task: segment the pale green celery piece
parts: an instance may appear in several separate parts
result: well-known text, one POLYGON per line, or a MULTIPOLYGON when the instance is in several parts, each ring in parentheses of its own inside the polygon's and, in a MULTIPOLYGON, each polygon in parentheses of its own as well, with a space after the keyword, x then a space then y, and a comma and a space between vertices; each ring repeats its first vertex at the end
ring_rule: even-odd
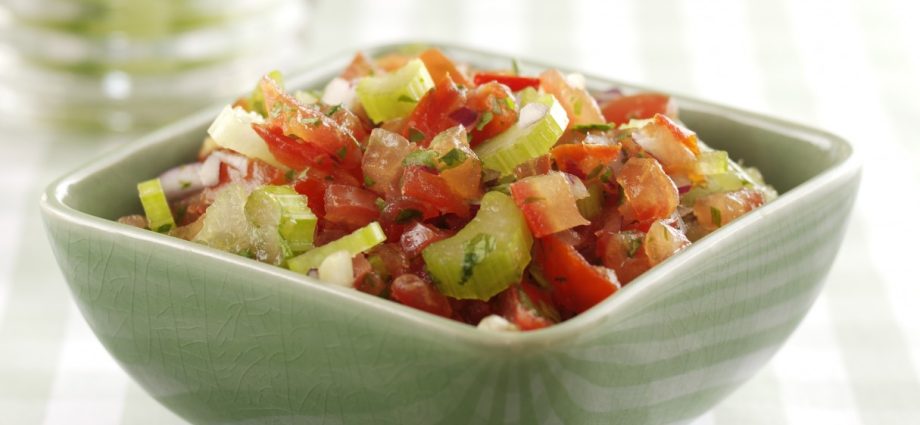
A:
MULTIPOLYGON (((259 114, 264 117, 268 117, 269 112, 266 107, 264 101, 264 94, 262 91, 260 82, 256 84, 250 95, 249 102, 251 111, 259 114)), ((274 70, 268 73, 267 76, 277 84, 279 88, 283 89, 284 86, 283 81, 283 77, 280 71, 274 70)))
POLYGON ((516 124, 492 139, 486 141, 474 150, 482 161, 484 168, 491 169, 498 171, 503 175, 511 174, 516 166, 526 161, 546 154, 555 144, 563 133, 569 122, 566 112, 555 97, 550 94, 541 96, 521 109, 521 116, 526 115, 526 110, 541 106, 545 111, 541 117, 528 125, 522 126, 520 121, 516 124), (531 105, 533 102, 540 105, 531 105))
POLYGON ((698 172, 703 175, 711 175, 724 173, 728 172, 728 163, 729 159, 727 151, 703 151, 698 155, 697 168, 698 172))
POLYGON ((538 101, 543 94, 535 88, 531 87, 526 87, 517 94, 519 106, 522 108, 528 104, 533 102, 538 101))
POLYGON ((524 270, 531 261, 530 253, 533 239, 523 215, 509 196, 492 190, 483 197, 479 211, 473 220, 452 237, 431 244, 422 253, 426 267, 441 292, 453 298, 487 300, 512 284, 520 281, 524 270))
POLYGON ((276 229, 292 253, 300 253, 313 248, 313 240, 317 218, 308 207, 306 198, 288 186, 265 185, 257 189, 250 194, 245 204, 245 213, 248 220, 256 226, 276 229))
POLYGON ((336 240, 319 247, 310 250, 287 261, 287 265, 289 269, 298 273, 306 273, 312 269, 316 269, 328 255, 343 250, 348 251, 352 256, 370 249, 386 240, 386 236, 377 221, 372 223, 336 240))
MULTIPOLYGON (((771 200, 776 197, 769 194, 776 192, 771 187, 758 184, 755 178, 750 175, 745 169, 729 158, 726 153, 725 158, 726 171, 721 173, 715 174, 704 175, 705 181, 695 186, 689 191, 681 196, 680 200, 681 204, 688 207, 692 207, 695 201, 700 197, 715 193, 736 191, 746 187, 754 187, 763 192, 767 197, 767 201, 771 200)), ((718 152, 720 151, 714 151, 710 152, 701 152, 701 158, 708 153, 718 152)))
POLYGON ((276 265, 282 264, 283 260, 291 255, 290 249, 284 241, 275 227, 266 226, 262 227, 254 225, 246 215, 246 206, 250 193, 249 189, 239 184, 231 184, 222 188, 217 194, 214 202, 207 208, 201 230, 192 240, 209 246, 213 248, 256 259, 263 262, 276 265))
POLYGON ((411 60, 401 68, 389 74, 364 77, 358 83, 356 90, 356 95, 370 118, 376 123, 396 118, 401 118, 409 115, 415 107, 417 103, 434 85, 433 81, 423 62, 417 58, 411 60))
POLYGON ((148 223, 148 228, 161 233, 167 232, 176 226, 166 197, 159 179, 156 178, 139 183, 137 187, 139 195, 148 223))
POLYGON ((591 220, 599 216, 602 211, 604 199, 605 196, 603 186, 600 182, 595 181, 586 185, 588 192, 588 197, 575 201, 580 214, 586 219, 591 220))

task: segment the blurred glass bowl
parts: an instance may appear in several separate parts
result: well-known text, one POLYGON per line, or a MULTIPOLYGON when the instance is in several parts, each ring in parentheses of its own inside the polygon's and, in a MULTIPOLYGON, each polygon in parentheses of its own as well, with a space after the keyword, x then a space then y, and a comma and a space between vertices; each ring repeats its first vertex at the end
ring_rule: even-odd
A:
POLYGON ((301 46, 311 4, 304 0, 8 0, 0 8, 0 102, 0 122, 6 125, 33 123, 68 129, 125 131, 149 128, 183 116, 219 99, 225 99, 243 91, 262 73, 286 66, 301 46))

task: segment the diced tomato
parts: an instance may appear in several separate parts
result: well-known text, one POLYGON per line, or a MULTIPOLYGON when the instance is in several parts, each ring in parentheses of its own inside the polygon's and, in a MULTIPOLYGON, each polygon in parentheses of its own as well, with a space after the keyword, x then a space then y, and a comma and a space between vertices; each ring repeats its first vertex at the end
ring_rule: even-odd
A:
POLYGON ((652 121, 633 133, 633 139, 647 152, 660 162, 665 171, 670 175, 687 177, 693 179, 697 179, 696 171, 697 157, 699 152, 696 135, 664 115, 656 114, 652 121))
POLYGON ((403 233, 400 238, 400 245, 404 252, 411 258, 420 254, 422 250, 432 243, 442 240, 450 236, 450 233, 419 222, 416 222, 403 233))
POLYGON ((343 224, 350 229, 357 229, 379 218, 380 212, 376 205, 377 195, 367 190, 354 186, 339 184, 330 184, 326 189, 324 196, 325 219, 331 222, 343 224))
POLYGON ((567 172, 585 180, 589 177, 593 179, 602 176, 608 167, 620 157, 620 145, 583 144, 573 144, 557 145, 551 151, 552 157, 560 171, 567 172))
POLYGON ((357 52, 350 63, 342 72, 339 77, 346 80, 351 81, 367 76, 375 74, 375 65, 361 52, 357 52))
POLYGON ((265 124, 253 124, 252 127, 255 131, 266 143, 273 156, 285 165, 295 170, 302 170, 309 167, 314 167, 325 170, 331 170, 335 164, 327 154, 310 143, 303 143, 290 136, 284 135, 280 127, 275 127, 265 124))
POLYGON ((528 177, 511 184, 510 188, 513 200, 523 214, 532 233, 538 238, 567 229, 590 223, 579 212, 568 180, 563 173, 553 172, 548 174, 528 177))
POLYGON ((353 134, 349 129, 345 128, 317 108, 302 105, 289 95, 283 92, 274 80, 264 76, 260 81, 260 87, 264 95, 267 110, 271 112, 269 122, 271 126, 280 127, 285 136, 295 136, 298 143, 309 144, 329 156, 337 166, 351 171, 360 169, 362 153, 353 134))
POLYGON ((453 61, 436 48, 430 48, 419 54, 419 58, 424 64, 435 84, 440 84, 448 75, 454 83, 459 84, 465 87, 472 87, 473 84, 470 82, 468 77, 457 68, 453 61))
POLYGON ((410 153, 417 149, 416 145, 412 144, 399 134, 381 129, 375 129, 369 138, 362 162, 362 169, 364 176, 364 184, 372 191, 389 198, 398 192, 400 178, 403 172, 402 160, 410 153))
POLYGON ((328 116, 343 129, 349 132, 360 145, 364 147, 373 125, 367 117, 363 120, 356 114, 346 107, 341 105, 320 105, 320 111, 328 116))
POLYGON ((522 179, 527 177, 546 174, 552 171, 552 161, 550 155, 544 155, 528 160, 518 165, 514 170, 514 174, 517 179, 522 179))
POLYGON ((457 299, 448 297, 453 313, 453 319, 475 326, 484 318, 494 313, 492 306, 489 302, 475 299, 457 299))
POLYGON ((616 275, 613 271, 603 267, 593 266, 572 247, 551 235, 538 240, 536 247, 536 261, 545 277, 552 287, 552 297, 556 305, 570 313, 580 313, 599 303, 618 290, 620 285, 616 275))
POLYGON ((439 133, 458 124, 458 123, 449 116, 452 112, 463 106, 466 101, 466 94, 458 88, 450 77, 444 79, 420 99, 407 121, 404 136, 411 141, 418 143, 422 146, 427 147, 430 141, 439 133))
POLYGON ((436 289, 434 285, 413 274, 405 274, 396 278, 391 285, 391 298, 405 305, 437 315, 450 318, 452 315, 452 310, 448 299, 436 289))
POLYGON ((525 280, 519 284, 515 284, 496 296, 497 309, 503 317, 524 331, 548 327, 559 321, 559 314, 552 305, 549 295, 525 280))
POLYGON ((619 125, 627 123, 632 119, 646 119, 654 117, 657 114, 662 114, 673 118, 677 118, 677 106, 670 96, 656 93, 642 93, 640 94, 617 97, 610 100, 601 105, 601 110, 607 122, 619 125))
POLYGON ((404 173, 401 191, 402 195, 419 201, 435 208, 443 214, 454 214, 461 217, 468 217, 470 212, 469 206, 453 192, 441 176, 437 175, 422 167, 414 166, 406 169, 404 173))
POLYGON ((443 131, 430 144, 430 149, 438 153, 439 161, 440 175, 454 193, 465 201, 470 202, 477 200, 482 196, 481 180, 482 174, 481 162, 474 151, 470 147, 464 127, 459 125, 443 131), (459 156, 464 158, 460 164, 451 163, 443 158, 453 156, 453 161, 457 161, 459 156))
POLYGON ((658 162, 650 158, 635 157, 628 160, 617 175, 616 180, 622 188, 625 201, 621 208, 621 213, 626 217, 641 222, 648 222, 669 217, 676 209, 678 202, 678 191, 672 180, 664 172, 658 162))
POLYGON ((376 58, 375 63, 376 66, 386 72, 392 72, 404 66, 412 57, 403 53, 397 52, 392 52, 376 58))
POLYGON ((410 261, 400 247, 398 243, 392 243, 388 242, 377 246, 369 252, 369 260, 378 264, 383 269, 375 271, 383 277, 390 279, 408 273, 410 269, 410 261))
POLYGON ((719 227, 723 226, 744 214, 764 204, 764 198, 761 192, 746 188, 732 192, 715 193, 698 198, 695 202, 693 208, 694 215, 702 227, 708 231, 712 231, 719 227))
POLYGON ((570 119, 569 128, 575 125, 590 124, 597 124, 606 122, 595 99, 584 89, 573 87, 569 84, 565 76, 558 70, 552 69, 546 71, 540 75, 541 87, 546 92, 554 95, 566 111, 570 119))
POLYGON ((479 119, 469 127, 471 137, 470 144, 473 147, 503 132, 515 124, 518 119, 518 113, 515 106, 513 95, 508 87, 496 82, 488 82, 477 87, 469 94, 466 107, 479 114, 479 119))
POLYGON ((313 213, 322 219, 325 215, 325 198, 326 188, 332 184, 341 184, 353 186, 360 186, 360 183, 352 176, 342 170, 336 169, 329 171, 325 171, 314 168, 308 168, 293 184, 293 188, 299 193, 306 196, 308 205, 313 213))
POLYGON ((535 77, 530 77, 493 73, 478 73, 474 75, 474 83, 477 85, 481 85, 490 82, 496 82, 506 86, 515 92, 522 90, 528 87, 538 88, 540 85, 540 79, 535 77))
POLYGON ((650 268, 651 264, 644 248, 645 233, 633 230, 625 231, 602 231, 598 238, 597 250, 604 266, 614 270, 621 284, 625 285, 650 268))

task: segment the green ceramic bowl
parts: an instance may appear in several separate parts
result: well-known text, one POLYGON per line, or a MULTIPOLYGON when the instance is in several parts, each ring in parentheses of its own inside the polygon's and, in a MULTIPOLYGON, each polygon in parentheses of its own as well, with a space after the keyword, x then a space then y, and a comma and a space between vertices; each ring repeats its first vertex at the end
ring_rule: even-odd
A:
MULTIPOLYGON (((195 423, 453 424, 548 423, 658 424, 686 421, 706 411, 756 372, 777 350, 811 307, 839 247, 859 182, 859 167, 847 142, 820 130, 681 97, 681 116, 705 141, 760 169, 782 194, 777 200, 733 222, 650 271, 613 296, 582 315, 551 328, 527 333, 490 333, 352 290, 321 284, 305 276, 198 245, 113 222, 119 216, 140 211, 135 184, 194 157, 216 108, 155 132, 50 185, 42 201, 42 212, 53 250, 85 318, 107 350, 152 396, 181 416, 195 423)), ((351 53, 324 62, 289 85, 319 88, 350 60, 351 53)), ((507 58, 446 46, 447 53, 480 66, 508 66, 507 58)), ((589 77, 591 86, 605 88, 619 83, 589 77)), ((373 55, 395 47, 368 50, 373 55)))

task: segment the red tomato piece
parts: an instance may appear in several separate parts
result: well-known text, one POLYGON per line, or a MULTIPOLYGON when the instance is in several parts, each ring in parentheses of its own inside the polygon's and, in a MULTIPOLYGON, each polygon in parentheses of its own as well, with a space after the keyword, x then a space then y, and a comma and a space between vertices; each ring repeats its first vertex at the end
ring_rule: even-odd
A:
POLYGON ((350 63, 342 72, 339 76, 341 78, 350 81, 356 80, 362 77, 373 75, 376 70, 374 64, 361 52, 357 52, 350 63))
POLYGON ((392 283, 390 292, 391 298, 405 305, 437 315, 450 318, 452 314, 451 306, 447 298, 436 289, 434 285, 413 274, 405 274, 396 278, 392 283))
POLYGON ((556 305, 570 313, 578 314, 599 303, 618 290, 620 286, 616 273, 609 269, 592 265, 572 246, 551 235, 539 240, 536 251, 536 260, 546 278, 552 287, 552 297, 556 305))
POLYGON ((456 299, 448 297, 452 309, 454 314, 453 319, 475 326, 484 318, 494 313, 492 306, 489 302, 475 299, 456 299))
POLYGON ((651 158, 634 157, 628 160, 617 175, 616 180, 622 188, 625 201, 621 208, 621 212, 624 216, 640 222, 650 222, 655 220, 668 218, 676 209, 678 202, 678 192, 674 183, 664 171, 657 161, 651 158))
POLYGON ((339 223, 352 230, 368 224, 379 217, 380 211, 376 205, 377 194, 367 190, 353 186, 341 184, 331 184, 325 189, 324 200, 325 219, 333 223, 339 223))
POLYGON ((606 120, 617 125, 628 123, 632 119, 646 119, 654 117, 657 114, 662 114, 673 118, 677 118, 677 106, 670 96, 656 93, 643 93, 635 95, 621 96, 610 100, 601 105, 601 110, 606 120))
POLYGON ((600 177, 604 173, 604 168, 610 165, 619 158, 621 147, 617 145, 580 144, 571 144, 557 145, 551 150, 551 154, 559 170, 579 177, 583 179, 600 177))
POLYGON ((430 48, 419 54, 419 58, 424 64, 435 84, 439 84, 449 76, 450 80, 465 87, 473 87, 467 76, 460 71, 456 66, 453 61, 436 48, 430 48))
POLYGON ((533 235, 539 238, 570 228, 591 223, 579 213, 570 184, 564 174, 557 172, 552 172, 548 174, 528 177, 511 184, 510 188, 512 197, 515 203, 522 212, 533 235))
POLYGON ((469 127, 471 137, 470 144, 473 147, 505 131, 518 121, 518 113, 515 107, 513 94, 507 86, 496 82, 488 82, 477 87, 469 94, 465 107, 479 114, 479 119, 469 127))
POLYGON ((540 75, 541 85, 545 92, 553 94, 566 111, 570 119, 569 128, 575 125, 590 124, 598 124, 606 122, 598 106, 596 101, 586 90, 571 86, 566 77, 559 71, 551 68, 540 75))
POLYGON ((468 217, 470 212, 469 206, 453 192, 441 176, 433 173, 422 167, 414 166, 406 169, 404 173, 401 191, 402 195, 432 206, 443 214, 454 214, 461 217, 468 217))
POLYGON ((400 238, 400 245, 405 253, 411 258, 420 254, 422 250, 432 243, 442 240, 450 236, 450 233, 419 222, 416 222, 403 233, 400 238))
POLYGON ((524 331, 548 327, 559 321, 559 314, 552 305, 549 296, 539 289, 525 280, 519 284, 513 285, 496 296, 497 309, 503 317, 524 331))
POLYGON ((406 123, 404 136, 422 146, 427 147, 430 141, 439 133, 458 124, 458 123, 449 116, 452 112, 463 106, 466 101, 466 94, 459 89, 451 78, 447 76, 431 90, 422 97, 409 117, 406 123))
POLYGON ((625 231, 602 231, 598 238, 597 250, 604 266, 614 270, 621 284, 625 285, 652 267, 644 247, 645 233, 634 230, 625 231))
POLYGON ((308 168, 293 184, 293 188, 299 193, 306 196, 308 205, 314 214, 321 218, 325 217, 325 198, 326 188, 332 184, 343 184, 353 186, 360 186, 360 182, 351 175, 339 169, 334 169, 330 171, 325 171, 314 168, 308 168))
POLYGON ((314 167, 325 170, 333 169, 334 163, 326 153, 311 144, 301 142, 292 137, 284 135, 280 127, 273 127, 266 124, 253 124, 252 128, 266 143, 273 156, 283 164, 295 170, 302 170, 309 167, 314 167))
POLYGON ((538 88, 540 84, 540 79, 535 77, 530 77, 492 73, 477 73, 474 77, 474 83, 477 85, 481 85, 490 82, 496 82, 506 86, 515 92, 522 90, 528 87, 538 88))

